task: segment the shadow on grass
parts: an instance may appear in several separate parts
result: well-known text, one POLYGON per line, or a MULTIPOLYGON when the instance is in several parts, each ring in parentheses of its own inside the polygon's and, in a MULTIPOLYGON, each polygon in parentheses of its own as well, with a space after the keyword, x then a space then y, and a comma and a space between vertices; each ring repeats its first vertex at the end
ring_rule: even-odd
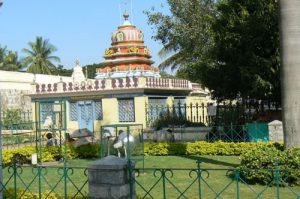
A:
POLYGON ((229 167, 233 167, 234 168, 240 166, 240 164, 227 162, 225 161, 216 160, 212 158, 203 157, 195 156, 184 156, 184 158, 186 158, 194 160, 199 160, 202 162, 200 163, 205 163, 217 165, 229 167))

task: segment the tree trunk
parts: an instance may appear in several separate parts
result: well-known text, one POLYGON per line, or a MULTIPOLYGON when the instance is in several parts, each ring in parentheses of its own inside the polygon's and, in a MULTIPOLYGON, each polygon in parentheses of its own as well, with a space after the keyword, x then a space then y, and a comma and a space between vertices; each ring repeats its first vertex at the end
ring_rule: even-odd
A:
POLYGON ((300 0, 280 0, 280 13, 281 55, 281 83, 283 111, 283 120, 284 134, 285 148, 289 148, 295 146, 300 146, 300 0))

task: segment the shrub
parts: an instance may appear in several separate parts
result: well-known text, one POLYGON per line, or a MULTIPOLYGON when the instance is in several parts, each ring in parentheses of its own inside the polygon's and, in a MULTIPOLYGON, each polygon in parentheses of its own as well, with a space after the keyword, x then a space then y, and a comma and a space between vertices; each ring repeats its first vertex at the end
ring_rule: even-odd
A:
POLYGON ((73 152, 79 158, 84 158, 82 159, 91 158, 95 158, 100 156, 100 145, 98 144, 85 144, 87 145, 82 145, 78 147, 71 147, 71 152, 73 152))
POLYGON ((146 142, 144 145, 144 151, 145 155, 157 155, 161 156, 170 155, 228 155, 226 156, 232 155, 236 155, 234 156, 240 155, 254 148, 261 146, 271 146, 279 150, 283 149, 283 144, 279 143, 261 143, 243 142, 239 143, 229 142, 217 142, 211 143, 203 141, 199 141, 195 142, 177 143, 162 142, 158 143, 154 142, 146 142))
POLYGON ((180 115, 167 113, 168 114, 163 114, 158 117, 151 125, 153 127, 157 130, 159 130, 165 127, 176 126, 197 127, 195 126, 206 126, 202 123, 193 123, 189 121, 183 116, 180 115))
MULTIPOLYGON (((16 192, 16 198, 27 199, 35 198, 39 198, 39 193, 28 191, 29 190, 18 189, 16 192)), ((40 198, 56 199, 60 199, 64 197, 63 194, 64 193, 53 193, 55 192, 50 193, 49 194, 50 190, 43 190, 42 197, 40 198)), ((15 190, 12 188, 8 188, 10 189, 5 189, 3 192, 3 198, 14 198, 15 190)), ((79 196, 79 195, 73 198, 79 199, 84 198, 88 198, 88 196, 79 196)))
POLYGON ((9 110, 5 110, 4 115, 5 115, 4 117, 3 124, 4 126, 8 126, 14 124, 21 123, 22 121, 22 119, 20 115, 21 110, 19 109, 7 109, 9 110))
MULTIPOLYGON (((16 149, 3 149, 2 154, 3 159, 2 161, 4 166, 11 165, 14 161, 14 160, 19 164, 27 164, 31 163, 31 157, 33 153, 39 153, 40 152, 36 152, 36 148, 33 146, 29 146, 24 148, 16 149)), ((79 147, 75 148, 68 145, 67 146, 66 151, 67 159, 84 158, 92 158, 99 157, 100 147, 99 145, 92 144, 88 144, 86 145, 82 145, 79 147)), ((60 159, 60 150, 58 146, 44 147, 43 145, 42 150, 42 162, 45 162, 56 161, 60 159)), ((65 148, 64 144, 61 149, 62 153, 61 155, 64 156, 65 148)))
POLYGON ((267 184, 274 185, 270 182, 275 178, 274 170, 269 169, 280 169, 279 174, 281 178, 287 183, 292 184, 296 184, 300 176, 300 170, 299 172, 300 164, 300 149, 294 148, 284 151, 278 150, 275 145, 261 145, 257 147, 249 149, 249 150, 241 155, 241 166, 239 167, 241 170, 241 176, 247 183, 251 184, 255 184, 257 183, 266 185, 267 184))

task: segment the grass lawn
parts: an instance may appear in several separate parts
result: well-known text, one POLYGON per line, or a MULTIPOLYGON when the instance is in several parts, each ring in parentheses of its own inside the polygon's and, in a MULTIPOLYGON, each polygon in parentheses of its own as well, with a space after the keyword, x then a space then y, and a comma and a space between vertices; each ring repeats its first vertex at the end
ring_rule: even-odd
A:
MULTIPOLYGON (((201 159, 201 168, 208 169, 209 177, 205 171, 202 174, 201 186, 202 198, 216 198, 217 194, 222 192, 219 198, 236 198, 239 193, 241 198, 266 198, 271 199, 276 198, 276 188, 272 187, 253 185, 249 186, 243 183, 235 181, 230 175, 226 175, 228 170, 240 165, 240 160, 235 156, 203 156, 199 157, 191 156, 192 157, 160 156, 145 157, 145 170, 140 170, 140 175, 136 177, 136 185, 137 195, 157 198, 163 198, 163 180, 166 188, 165 195, 169 198, 178 198, 183 191, 186 198, 198 198, 198 190, 199 185, 196 177, 196 173, 190 171, 197 168, 196 160, 201 159), (155 168, 173 168, 172 171, 166 171, 164 181, 161 177, 162 175, 159 170, 155 172, 155 168), (263 194, 257 197, 260 192, 265 189, 267 189, 263 194), (237 193, 237 187, 239 187, 240 192, 237 193), (148 196, 145 190, 150 191, 148 196)), ((67 188, 67 192, 69 196, 74 196, 78 189, 83 188, 77 196, 88 194, 87 178, 84 173, 85 167, 96 160, 71 160, 67 163, 69 167, 78 167, 73 169, 68 170, 68 176, 66 180, 67 188)), ((42 186, 42 193, 52 189, 57 193, 64 193, 64 183, 65 181, 60 168, 61 164, 57 166, 52 166, 42 170, 41 182, 42 186)), ((38 176, 36 175, 37 169, 27 168, 23 168, 22 173, 19 168, 17 177, 15 176, 8 182, 7 187, 13 187, 13 178, 16 177, 17 181, 17 187, 21 189, 26 189, 25 185, 30 184, 29 191, 38 192, 38 176)), ((298 198, 286 186, 279 189, 281 198, 298 198)), ((4 181, 7 181, 11 175, 6 168, 4 171, 4 181)), ((296 186, 291 188, 300 195, 300 187, 296 186)), ((138 161, 135 168, 142 168, 142 161, 138 161)))

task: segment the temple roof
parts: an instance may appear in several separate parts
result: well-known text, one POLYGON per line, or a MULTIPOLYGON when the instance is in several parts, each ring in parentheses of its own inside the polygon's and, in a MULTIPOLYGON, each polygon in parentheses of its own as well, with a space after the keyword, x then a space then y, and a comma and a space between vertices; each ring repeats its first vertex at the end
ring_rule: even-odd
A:
POLYGON ((151 60, 150 50, 145 46, 144 41, 144 35, 143 31, 139 29, 129 21, 129 15, 126 11, 123 16, 124 17, 124 21, 122 25, 118 26, 117 30, 112 33, 111 43, 111 47, 106 49, 103 56, 105 60, 100 64, 100 68, 97 68, 97 74, 96 79, 104 78, 108 78, 110 76, 115 76, 113 73, 119 69, 123 69, 123 71, 130 70, 138 70, 149 71, 148 75, 155 77, 159 77, 159 71, 155 68, 150 66, 155 62, 151 60))

